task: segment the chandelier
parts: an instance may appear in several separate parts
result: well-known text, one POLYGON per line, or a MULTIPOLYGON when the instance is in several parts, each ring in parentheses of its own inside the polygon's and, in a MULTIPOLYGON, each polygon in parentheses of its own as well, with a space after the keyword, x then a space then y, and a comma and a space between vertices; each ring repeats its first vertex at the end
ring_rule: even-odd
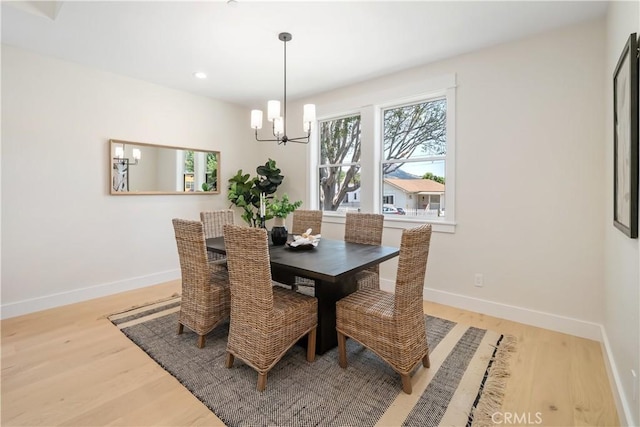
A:
POLYGON ((287 136, 286 127, 287 100, 286 95, 286 43, 292 40, 292 34, 285 32, 281 32, 278 37, 284 44, 284 85, 283 108, 283 115, 280 114, 280 101, 276 100, 269 100, 267 107, 267 119, 272 122, 272 132, 275 139, 260 139, 258 136, 258 130, 262 128, 263 118, 263 114, 262 110, 251 110, 251 127, 255 129, 255 137, 257 141, 271 141, 286 145, 287 142, 308 143, 311 135, 311 123, 316 120, 315 113, 315 104, 305 104, 303 107, 303 130, 307 133, 306 136, 292 138, 287 136))

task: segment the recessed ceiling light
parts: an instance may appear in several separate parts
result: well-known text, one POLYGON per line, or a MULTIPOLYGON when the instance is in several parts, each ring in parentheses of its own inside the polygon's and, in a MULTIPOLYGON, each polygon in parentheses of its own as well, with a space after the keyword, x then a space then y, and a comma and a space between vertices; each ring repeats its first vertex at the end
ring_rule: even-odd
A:
POLYGON ((206 79, 207 77, 206 73, 202 72, 195 72, 193 73, 194 77, 195 77, 199 79, 206 79))

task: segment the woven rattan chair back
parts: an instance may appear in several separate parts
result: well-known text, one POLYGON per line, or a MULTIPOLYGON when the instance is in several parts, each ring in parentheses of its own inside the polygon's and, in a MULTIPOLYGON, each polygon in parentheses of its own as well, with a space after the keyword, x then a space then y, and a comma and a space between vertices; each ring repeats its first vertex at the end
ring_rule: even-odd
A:
POLYGON ((293 220, 291 232, 293 234, 299 235, 306 232, 307 229, 312 229, 312 234, 321 234, 322 222, 322 211, 318 210, 302 210, 298 209, 293 212, 293 220))
MULTIPOLYGON (((217 210, 215 211, 206 211, 200 212, 200 218, 204 228, 205 238, 214 238, 223 236, 223 226, 226 224, 234 224, 234 216, 232 210, 217 210)), ((208 252, 208 259, 211 261, 216 261, 223 264, 226 260, 226 257, 222 254, 212 252, 208 252)))
MULTIPOLYGON (((293 212, 293 220, 291 233, 295 235, 300 235, 304 233, 309 229, 311 229, 313 235, 321 234, 322 222, 322 211, 318 210, 304 210, 298 209, 293 212)), ((313 280, 301 277, 295 277, 293 283, 291 286, 293 290, 298 290, 300 286, 309 288, 313 288, 316 284, 313 280)), ((302 292, 308 295, 313 293, 313 289, 302 292)))
POLYGON ((223 226, 226 224, 234 224, 234 214, 232 210, 226 209, 227 210, 206 211, 200 212, 200 218, 204 226, 205 237, 208 238, 223 237, 223 226))
POLYGON ((394 303, 394 311, 396 316, 401 316, 406 315, 413 316, 417 313, 422 319, 423 311, 423 291, 431 237, 432 229, 431 225, 424 225, 407 230, 404 230, 402 236, 397 270, 394 303))
MULTIPOLYGON (((384 215, 380 214, 376 214, 355 212, 347 212, 345 222, 345 231, 344 240, 348 242, 372 245, 381 245, 384 225, 384 215)), ((379 264, 366 269, 357 279, 359 289, 368 288, 379 289, 379 264)))
POLYGON ((224 230, 225 248, 227 255, 227 263, 231 285, 232 302, 231 307, 231 317, 236 321, 248 326, 258 323, 269 321, 273 311, 273 295, 267 232, 265 229, 239 226, 225 225, 224 230))
POLYGON ((180 263, 182 283, 182 293, 178 333, 182 333, 184 325, 199 335, 198 346, 203 347, 205 343, 205 335, 212 330, 225 319, 229 317, 230 303, 228 276, 219 266, 209 263, 208 261, 203 224, 198 221, 179 219, 172 219, 180 263))
POLYGON ((424 225, 408 230, 404 230, 402 235, 396 282, 395 295, 377 289, 362 289, 338 301, 336 305, 336 329, 338 333, 339 363, 342 368, 347 368, 346 337, 351 337, 373 351, 392 367, 401 376, 403 392, 410 394, 412 390, 410 373, 420 361, 427 369, 430 365, 424 318, 422 295, 431 235, 431 225, 424 225))
POLYGON ((267 373, 299 339, 308 334, 307 360, 311 362, 315 359, 315 346, 317 322, 317 299, 273 285, 271 273, 267 234, 266 229, 245 227, 228 224, 224 226, 224 235, 231 288, 231 315, 227 349, 226 367, 231 368, 236 356, 258 372, 257 391, 263 391, 266 387, 267 373))
POLYGON ((381 245, 383 232, 384 218, 383 214, 376 214, 353 212, 346 212, 344 241, 348 242, 372 245, 381 245))

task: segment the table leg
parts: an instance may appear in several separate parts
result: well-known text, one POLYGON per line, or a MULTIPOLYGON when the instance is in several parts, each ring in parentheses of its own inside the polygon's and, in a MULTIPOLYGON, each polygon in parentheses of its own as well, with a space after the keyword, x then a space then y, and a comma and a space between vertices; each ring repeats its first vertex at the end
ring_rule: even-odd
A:
POLYGON ((316 337, 316 354, 322 354, 331 349, 337 346, 336 319, 336 302, 346 296, 356 291, 357 285, 354 276, 339 283, 335 283, 317 280, 315 286, 315 295, 318 300, 318 325, 316 337))

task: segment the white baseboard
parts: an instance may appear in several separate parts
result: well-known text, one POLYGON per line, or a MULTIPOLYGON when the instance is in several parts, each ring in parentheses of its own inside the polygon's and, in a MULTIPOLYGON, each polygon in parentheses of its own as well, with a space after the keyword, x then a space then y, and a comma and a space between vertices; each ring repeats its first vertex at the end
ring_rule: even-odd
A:
MULTIPOLYGON (((597 341, 601 343, 605 367, 609 378, 621 425, 633 425, 633 417, 622 384, 604 326, 600 324, 531 309, 499 303, 424 287, 423 295, 425 300, 471 311, 572 335, 597 341)), ((393 281, 381 279, 381 289, 393 293, 395 285, 393 281)))
POLYGON ((0 305, 1 309, 0 318, 4 319, 48 309, 127 291, 145 287, 173 280, 180 279, 180 270, 177 269, 128 279, 116 282, 107 283, 89 287, 77 289, 71 291, 52 294, 45 296, 0 305))
POLYGON ((630 399, 626 399, 626 397, 620 376, 618 371, 610 344, 604 326, 601 326, 601 334, 602 338, 601 343, 601 347, 607 373, 611 384, 613 385, 612 390, 616 406, 617 412, 620 418, 620 426, 630 426, 634 425, 632 412, 629 403, 630 399))
MULTIPOLYGON (((499 303, 444 291, 424 287, 424 299, 430 301, 471 311, 547 329, 597 341, 601 341, 602 337, 600 324, 531 309, 499 303)), ((381 289, 393 292, 394 282, 389 280, 381 279, 381 289)))

